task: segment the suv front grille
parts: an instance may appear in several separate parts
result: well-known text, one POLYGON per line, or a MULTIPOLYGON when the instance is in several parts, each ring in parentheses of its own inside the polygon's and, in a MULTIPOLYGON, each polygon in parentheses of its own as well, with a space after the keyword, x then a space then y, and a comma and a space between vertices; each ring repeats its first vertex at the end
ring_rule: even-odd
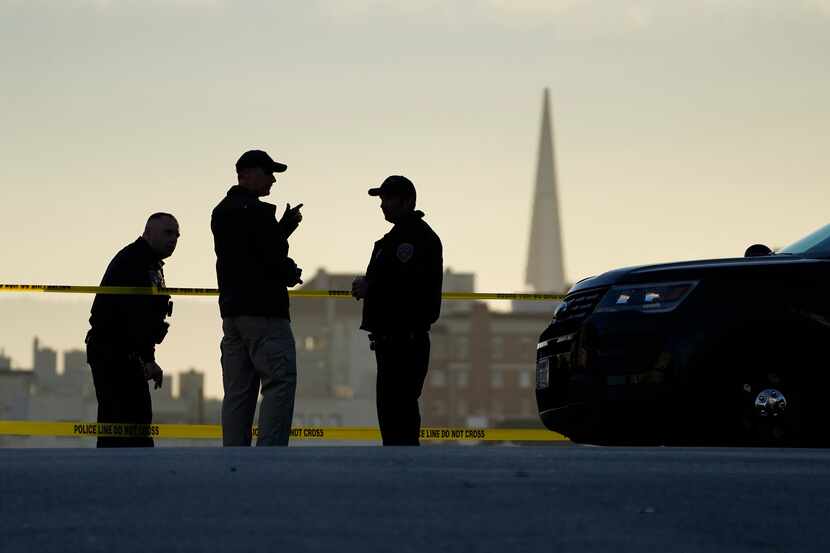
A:
POLYGON ((565 297, 563 303, 567 304, 565 308, 558 310, 555 317, 555 321, 560 322, 577 322, 583 320, 591 314, 608 289, 607 287, 600 288, 572 293, 565 297))

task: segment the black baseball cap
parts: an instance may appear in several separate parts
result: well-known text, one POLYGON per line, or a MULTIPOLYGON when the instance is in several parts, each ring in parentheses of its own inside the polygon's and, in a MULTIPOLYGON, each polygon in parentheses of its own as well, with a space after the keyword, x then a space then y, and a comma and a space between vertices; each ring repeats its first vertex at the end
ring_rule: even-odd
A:
POLYGON ((416 191, 413 183, 406 177, 398 175, 393 175, 386 178, 383 182, 380 187, 372 188, 367 193, 371 196, 392 196, 416 198, 416 191))
POLYGON ((259 150, 252 150, 244 152, 236 163, 236 170, 238 173, 241 169, 260 168, 267 172, 278 173, 286 171, 287 165, 274 161, 265 151, 259 150))

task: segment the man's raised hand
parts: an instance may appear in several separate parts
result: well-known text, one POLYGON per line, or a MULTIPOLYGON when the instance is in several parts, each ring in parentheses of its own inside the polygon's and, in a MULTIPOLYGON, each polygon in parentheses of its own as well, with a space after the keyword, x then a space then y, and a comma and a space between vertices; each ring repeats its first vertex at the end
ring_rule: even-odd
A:
POLYGON ((284 213, 280 221, 281 226, 283 227, 287 235, 290 235, 299 225, 302 220, 302 215, 299 210, 303 207, 303 204, 297 204, 293 209, 289 203, 287 203, 284 213))

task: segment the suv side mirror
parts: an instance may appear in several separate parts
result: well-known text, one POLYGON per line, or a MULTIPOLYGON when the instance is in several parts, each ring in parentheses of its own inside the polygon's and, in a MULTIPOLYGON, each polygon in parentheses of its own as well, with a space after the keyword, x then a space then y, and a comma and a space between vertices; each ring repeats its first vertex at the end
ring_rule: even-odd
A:
POLYGON ((753 244, 747 248, 744 254, 744 257, 748 257, 767 256, 772 254, 773 252, 768 246, 761 244, 753 244))

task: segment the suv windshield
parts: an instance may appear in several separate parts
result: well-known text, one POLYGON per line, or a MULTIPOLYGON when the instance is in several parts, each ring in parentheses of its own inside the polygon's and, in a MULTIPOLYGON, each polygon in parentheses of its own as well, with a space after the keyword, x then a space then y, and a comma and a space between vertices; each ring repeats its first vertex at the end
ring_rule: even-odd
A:
POLYGON ((779 251, 776 253, 783 254, 804 255, 810 257, 830 257, 830 225, 827 225, 812 233, 798 241, 779 251))

